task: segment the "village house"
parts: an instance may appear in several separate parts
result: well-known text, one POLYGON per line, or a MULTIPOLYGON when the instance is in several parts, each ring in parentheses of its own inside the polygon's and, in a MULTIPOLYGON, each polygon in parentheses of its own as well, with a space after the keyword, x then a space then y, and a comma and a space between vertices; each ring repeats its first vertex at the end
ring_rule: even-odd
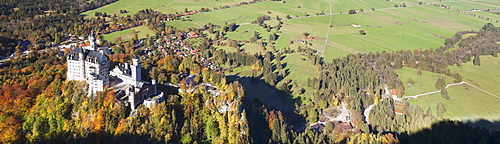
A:
POLYGON ((185 35, 189 38, 198 38, 199 36, 199 34, 195 32, 191 31, 192 32, 189 32, 185 35))

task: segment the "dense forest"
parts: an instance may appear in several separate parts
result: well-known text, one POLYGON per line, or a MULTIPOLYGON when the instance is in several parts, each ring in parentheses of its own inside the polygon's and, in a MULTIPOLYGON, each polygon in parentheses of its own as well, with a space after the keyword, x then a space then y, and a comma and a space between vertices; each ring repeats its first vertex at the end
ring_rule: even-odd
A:
POLYGON ((57 0, 50 0, 38 1, 24 0, 14 1, 4 0, 0 2, 0 53, 3 55, 8 55, 14 53, 17 46, 23 46, 16 49, 24 49, 35 47, 35 49, 43 48, 51 42, 60 43, 62 38, 65 36, 64 32, 73 31, 72 29, 90 30, 92 29, 82 27, 85 21, 80 13, 88 10, 97 8, 116 1, 117 0, 98 0, 89 2, 84 0, 73 1, 57 0), (32 44, 21 44, 23 40, 28 40, 32 44))
MULTIPOLYGON (((178 30, 159 22, 168 18, 178 18, 150 10, 143 10, 126 17, 105 16, 83 19, 79 12, 95 8, 114 1, 60 1, 56 0, 42 3, 27 1, 2 3, 1 30, 2 53, 9 54, 21 49, 20 41, 25 39, 35 44, 44 44, 48 42, 60 43, 66 32, 84 36, 92 30, 97 33, 107 33, 141 25, 147 26, 157 33, 140 40, 136 35, 129 41, 104 42, 104 45, 110 46, 113 52, 109 57, 114 65, 130 61, 133 55, 141 56, 144 80, 157 79, 161 90, 167 94, 165 101, 152 108, 140 106, 134 116, 121 102, 116 100, 113 89, 108 89, 91 98, 87 96, 86 83, 77 81, 66 81, 66 59, 58 56, 58 50, 36 51, 24 57, 17 57, 5 62, 0 69, 0 143, 147 143, 354 143, 454 143, 458 142, 485 143, 500 143, 500 133, 472 127, 459 122, 443 120, 441 116, 432 113, 430 108, 424 109, 418 106, 386 96, 387 89, 397 89, 399 97, 405 93, 404 87, 394 70, 404 67, 444 74, 459 82, 462 78, 459 74, 450 71, 449 66, 462 64, 471 61, 476 65, 480 65, 480 55, 499 55, 500 28, 488 23, 481 30, 459 32, 452 38, 447 39, 441 48, 427 50, 423 49, 351 54, 344 57, 324 60, 312 49, 306 47, 293 50, 289 48, 277 49, 263 42, 257 32, 250 42, 260 45, 265 52, 252 55, 240 50, 235 41, 224 37, 226 32, 235 30, 238 26, 232 23, 221 26, 208 24, 200 28, 191 28, 187 30, 178 30), (264 84, 277 91, 274 96, 291 101, 292 110, 281 110, 261 102, 257 99, 250 99, 245 87, 236 80, 231 80, 223 74, 231 69, 246 66, 253 68, 252 82, 264 84), (282 57, 292 53, 299 53, 308 57, 319 73, 319 77, 309 79, 305 86, 283 78, 288 74, 281 63, 282 57), (340 123, 329 121, 320 129, 308 125, 325 119, 322 114, 326 109, 345 103, 352 114, 351 122, 347 128, 340 123), (186 80, 178 78, 179 73, 195 75, 194 84, 186 84, 186 80), (294 100, 291 95, 302 95, 306 87, 312 91, 312 96, 294 100), (229 52, 213 47, 223 43, 235 48, 237 52, 229 52), (197 84, 208 83, 217 88, 217 94, 211 93, 197 84), (368 121, 363 114, 368 106, 378 102, 371 112, 368 121), (395 103, 403 105, 404 115, 395 114, 395 103), (200 33, 200 38, 190 38, 184 35, 189 32, 200 33), (180 89, 192 89, 180 93, 172 84, 178 84, 180 89), (477 35, 462 39, 462 34, 477 33, 477 35), (183 42, 172 44, 174 36, 183 42), (201 34, 205 31, 216 35, 212 37, 201 34), (457 42, 459 47, 451 49, 457 42)), ((39 50, 48 45, 34 47, 39 50)))

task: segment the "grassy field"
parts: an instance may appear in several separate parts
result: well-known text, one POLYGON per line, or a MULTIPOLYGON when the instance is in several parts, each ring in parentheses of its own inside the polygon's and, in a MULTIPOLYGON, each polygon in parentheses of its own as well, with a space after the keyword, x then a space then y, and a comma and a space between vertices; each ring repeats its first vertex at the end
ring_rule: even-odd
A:
POLYGON ((500 58, 496 57, 488 56, 481 56, 481 66, 473 66, 472 62, 466 63, 461 67, 455 66, 451 67, 450 69, 461 74, 463 78, 463 80, 496 95, 500 95, 500 90, 498 84, 500 84, 500 76, 498 72, 500 71, 500 58))
MULTIPOLYGON (((445 43, 443 39, 433 35, 438 35, 444 37, 452 37, 457 31, 479 29, 486 23, 491 22, 463 14, 429 5, 411 7, 371 11, 366 11, 355 15, 341 14, 337 14, 333 15, 332 28, 329 29, 329 33, 327 47, 325 54, 326 60, 348 54, 362 52, 391 51, 402 49, 411 50, 421 48, 437 48, 445 43), (354 24, 360 24, 363 28, 355 28, 349 25, 354 24), (366 31, 368 35, 359 35, 360 30, 366 31)), ((284 22, 280 30, 279 37, 274 46, 278 49, 285 47, 290 47, 295 50, 298 46, 305 47, 305 45, 297 42, 304 39, 303 33, 307 32, 315 38, 308 47, 322 51, 325 43, 325 37, 328 27, 329 15, 322 16, 306 17, 287 19, 281 20, 284 22), (295 41, 291 45, 290 41, 295 41)), ((212 12, 191 16, 192 20, 198 23, 216 22, 216 19, 226 22, 246 23, 254 19, 244 21, 249 17, 256 17, 261 15, 265 15, 266 10, 262 11, 254 10, 248 11, 240 17, 235 17, 234 14, 227 14, 221 10, 216 13, 212 12), (202 19, 210 15, 218 15, 214 20, 202 19)), ((253 24, 246 24, 239 27, 236 32, 230 32, 225 36, 231 39, 242 40, 249 40, 252 36, 254 31, 259 32, 262 38, 267 39, 270 34, 277 31, 266 32, 264 28, 258 26, 253 24)), ((283 3, 273 2, 258 3, 261 4, 285 5, 283 3)), ((272 25, 276 25, 277 21, 270 21, 266 24, 272 25)), ((256 8, 248 5, 242 7, 256 8)), ((233 8, 224 10, 232 11, 233 8)), ((274 13, 273 9, 268 10, 272 12, 274 13)))
MULTIPOLYGON (((498 14, 491 13, 489 12, 481 11, 477 11, 475 12, 470 12, 470 13, 485 17, 485 18, 489 18, 495 20, 500 20, 500 15, 498 14)), ((500 11, 494 11, 496 12, 500 12, 500 11)))
POLYGON ((422 76, 418 76, 417 74, 417 70, 411 68, 405 67, 401 69, 397 69, 396 72, 398 75, 400 79, 404 84, 405 88, 405 96, 411 96, 424 93, 435 91, 439 90, 435 88, 435 84, 438 78, 445 78, 446 84, 450 84, 453 83, 454 79, 449 77, 445 75, 434 73, 426 71, 422 71, 422 76), (407 82, 410 77, 414 80, 414 84, 409 86, 407 82))
POLYGON ((197 23, 202 24, 211 23, 219 25, 223 25, 227 22, 228 23, 236 22, 237 24, 246 23, 250 23, 260 16, 267 15, 274 19, 278 16, 284 19, 288 15, 294 16, 298 15, 299 16, 304 16, 305 13, 310 14, 314 14, 318 12, 306 9, 303 9, 288 5, 283 4, 279 2, 266 1, 249 5, 245 5, 237 7, 225 9, 204 13, 197 14, 195 15, 189 16, 190 19, 197 22, 197 23), (268 11, 272 13, 270 15, 268 11))
MULTIPOLYGON (((234 22, 241 24, 237 31, 229 33, 225 37, 238 40, 249 40, 255 30, 260 33, 261 38, 267 39, 271 33, 276 33, 280 36, 274 45, 277 50, 286 47, 294 48, 307 46, 297 42, 304 39, 303 33, 308 32, 314 39, 308 47, 322 51, 325 45, 325 40, 328 38, 324 55, 327 61, 333 58, 343 56, 347 54, 363 52, 390 51, 401 49, 411 50, 421 48, 437 48, 444 44, 444 39, 433 36, 452 37, 457 31, 479 29, 486 23, 491 22, 463 14, 430 5, 412 6, 420 1, 416 0, 400 0, 386 1, 364 0, 354 1, 350 0, 308 1, 290 0, 285 2, 268 1, 209 12, 188 16, 193 22, 183 21, 175 21, 166 23, 178 29, 183 29, 211 23, 221 25, 234 22), (283 18, 287 15, 292 15, 292 19, 283 19, 284 23, 278 33, 275 29, 267 33, 264 28, 251 24, 257 17, 267 15, 274 19, 278 16, 283 18), (343 14, 333 14, 332 28, 328 28, 330 16, 326 15, 302 18, 305 14, 314 15, 319 12, 330 13, 328 2, 332 3, 332 12, 337 13, 344 10, 343 14), (345 14, 349 9, 358 9, 359 14, 353 15, 345 14), (394 4, 400 4, 405 2, 409 8, 394 8, 394 4), (363 28, 356 28, 349 26, 354 23, 360 24, 363 28), (366 31, 367 35, 359 35, 360 30, 366 31), (371 8, 379 9, 371 12, 371 8), (361 8, 366 11, 359 12, 361 8), (325 37, 328 31, 329 35, 325 37)), ((208 0, 193 1, 181 0, 162 0, 142 2, 127 0, 121 0, 112 4, 84 13, 90 15, 97 11, 112 13, 117 12, 121 9, 126 9, 132 12, 140 10, 147 7, 164 12, 175 12, 184 11, 184 8, 193 9, 198 9, 202 7, 211 8, 221 5, 231 5, 244 0, 220 0, 216 2, 208 0)), ((466 9, 474 7, 483 8, 494 8, 498 2, 493 0, 479 1, 453 1, 441 3, 462 9, 466 9)), ((255 49, 254 45, 244 45, 248 52, 259 52, 260 48, 255 49)), ((277 21, 270 21, 266 24, 276 25, 277 21)), ((439 2, 433 0, 425 2, 439 2)))
POLYGON ((303 87, 307 84, 307 80, 311 78, 318 77, 319 73, 313 65, 312 65, 310 60, 305 56, 301 56, 301 55, 297 53, 296 53, 284 55, 286 57, 282 60, 282 64, 286 64, 285 71, 289 71, 289 75, 285 77, 285 79, 289 79, 294 81, 300 86, 302 86, 306 91, 303 96, 311 96, 313 92, 311 88, 307 87, 303 87))
POLYGON ((105 12, 112 15, 114 14, 121 15, 132 15, 141 10, 148 9, 152 9, 156 11, 159 11, 163 13, 175 13, 179 12, 180 13, 184 12, 185 8, 189 10, 200 10, 202 7, 212 9, 216 7, 227 5, 233 5, 246 0, 199 0, 195 1, 191 0, 144 0, 140 1, 134 0, 120 0, 113 3, 99 8, 82 13, 84 15, 90 16, 94 16, 95 12, 105 12), (119 14, 120 10, 127 10, 128 13, 119 14))
POLYGON ((173 26, 175 28, 173 29, 180 30, 184 30, 188 28, 195 28, 199 26, 195 24, 195 23, 187 21, 181 21, 175 20, 177 21, 171 21, 164 23, 167 25, 173 26))
POLYGON ((144 26, 139 26, 137 27, 128 29, 104 35, 103 39, 107 41, 114 41, 116 38, 121 37, 123 41, 127 41, 132 39, 133 37, 133 32, 139 33, 138 34, 138 39, 145 38, 148 33, 151 36, 155 35, 154 34, 154 32, 146 27, 144 26))
MULTIPOLYGON (((443 102, 447 110, 444 114, 444 117, 464 121, 475 121, 481 119, 483 119, 491 122, 500 121, 500 104, 500 99, 492 96, 484 92, 467 85, 461 85, 457 86, 452 86, 447 89, 451 100, 442 99, 439 93, 423 96, 416 99, 409 99, 410 103, 419 105, 425 109, 430 106, 435 113, 435 108, 438 102, 443 102)), ((463 77, 463 80, 473 85, 496 95, 500 95, 500 89, 498 89, 498 85, 500 82, 500 78, 497 72, 500 67, 500 58, 496 58, 491 56, 481 56, 481 66, 475 66, 470 62, 465 64, 461 67, 455 66, 451 67, 452 71, 460 73, 463 77)), ((407 77, 413 72, 407 72, 410 71, 406 68, 398 71, 399 77, 407 77)), ((418 84, 420 80, 414 78, 416 84, 410 88, 407 87, 407 91, 419 87, 425 87, 418 84)), ((425 84, 433 86, 435 82, 429 81, 425 84)), ((427 73, 423 73, 426 78, 431 76, 425 76, 427 73)), ((439 74, 430 74, 434 76, 439 74)))
POLYGON ((227 75, 231 75, 246 76, 252 76, 253 72, 253 69, 252 71, 251 66, 247 66, 243 67, 240 67, 232 69, 232 72, 228 73, 227 74, 227 75))
POLYGON ((486 23, 491 22, 430 5, 412 7, 375 11, 365 12, 354 15, 334 15, 333 27, 330 31, 329 36, 329 40, 325 54, 325 59, 330 59, 336 57, 342 56, 348 53, 368 52, 383 51, 391 51, 399 49, 404 49, 411 50, 421 48, 427 49, 430 48, 437 48, 444 44, 444 39, 434 36, 433 34, 445 37, 452 37, 457 31, 479 29, 486 23), (363 28, 356 28, 348 26, 355 23, 361 25, 363 28), (359 30, 365 30, 367 35, 360 35, 359 30), (381 25, 381 29, 376 27, 381 25), (371 27, 365 26, 370 24, 371 27))
POLYGON ((486 0, 488 1, 466 1, 446 2, 438 3, 440 4, 448 6, 453 9, 458 9, 462 11, 468 11, 472 9, 490 9, 492 10, 496 8, 500 7, 500 1, 490 0, 486 0))
POLYGON ((413 99, 407 100, 412 104, 416 104, 420 106, 425 110, 429 105, 434 114, 436 114, 436 109, 437 103, 441 102, 445 105, 446 109, 443 117, 456 120, 467 121, 472 121, 476 120, 483 119, 490 121, 496 121, 500 120, 500 111, 497 110, 500 109, 500 105, 497 104, 500 103, 500 99, 495 98, 469 86, 461 86, 453 86, 448 88, 450 100, 443 99, 439 93, 423 96, 417 99, 413 99))

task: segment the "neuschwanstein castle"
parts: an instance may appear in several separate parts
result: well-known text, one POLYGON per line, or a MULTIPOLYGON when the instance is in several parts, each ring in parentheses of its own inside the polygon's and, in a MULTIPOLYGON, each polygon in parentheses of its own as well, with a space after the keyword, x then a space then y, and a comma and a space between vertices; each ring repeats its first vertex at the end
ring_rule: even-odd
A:
POLYGON ((108 47, 99 47, 100 41, 96 40, 92 33, 91 33, 88 38, 89 43, 84 44, 72 49, 67 56, 67 64, 68 68, 67 75, 67 80, 73 80, 86 81, 88 84, 88 91, 89 95, 95 94, 100 91, 104 90, 106 86, 116 90, 116 98, 123 101, 134 110, 139 104, 143 103, 148 107, 155 103, 163 102, 163 93, 157 91, 155 79, 150 82, 143 81, 141 75, 141 65, 137 56, 133 57, 132 64, 127 63, 123 64, 118 64, 114 69, 110 70, 111 64, 109 59, 107 56, 111 53, 108 47))

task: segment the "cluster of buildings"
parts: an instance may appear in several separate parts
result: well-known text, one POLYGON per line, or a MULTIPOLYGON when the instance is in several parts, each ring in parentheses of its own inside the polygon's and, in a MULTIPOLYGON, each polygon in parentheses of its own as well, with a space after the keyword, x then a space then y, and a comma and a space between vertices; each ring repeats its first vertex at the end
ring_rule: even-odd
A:
POLYGON ((156 83, 154 79, 150 82, 143 81, 141 75, 141 64, 139 61, 139 57, 135 56, 132 60, 132 64, 127 63, 119 64, 112 69, 110 61, 108 57, 111 53, 108 47, 100 47, 99 43, 91 33, 88 38, 89 43, 84 44, 72 49, 67 56, 67 64, 68 68, 67 75, 67 80, 74 80, 85 81, 88 85, 88 90, 89 96, 94 95, 98 92, 105 90, 106 87, 116 90, 116 98, 121 101, 122 101, 134 111, 138 105, 142 103, 147 103, 149 107, 154 103, 159 102, 163 102, 163 93, 156 88, 156 83))
MULTIPOLYGON (((170 55, 167 51, 168 49, 172 49, 175 55, 184 57, 188 57, 189 53, 191 55, 199 55, 199 50, 194 48, 180 40, 174 35, 167 35, 162 39, 165 41, 165 45, 158 45, 157 50, 161 51, 165 56, 170 55)), ((200 59, 204 66, 213 70, 218 73, 221 73, 222 69, 217 65, 212 65, 214 64, 206 59, 207 58, 202 57, 200 59)), ((178 33, 179 36, 186 38, 198 38, 199 34, 195 32, 191 31, 192 32, 184 33, 178 33)))

